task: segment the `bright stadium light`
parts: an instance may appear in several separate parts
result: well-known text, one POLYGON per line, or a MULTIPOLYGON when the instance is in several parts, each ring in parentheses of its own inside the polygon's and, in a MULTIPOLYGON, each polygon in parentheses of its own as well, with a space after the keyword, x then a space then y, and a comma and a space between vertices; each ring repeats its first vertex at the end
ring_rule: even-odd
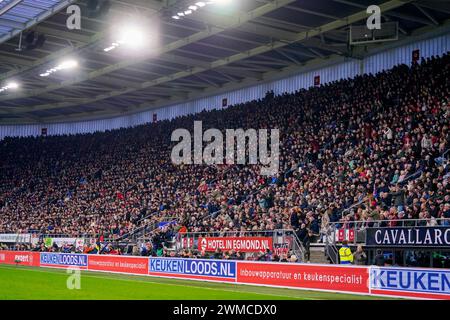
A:
POLYGON ((0 87, 0 93, 5 91, 8 90, 15 90, 19 88, 19 84, 17 82, 11 81, 9 82, 5 85, 6 86, 0 87))
POLYGON ((74 68, 78 66, 78 62, 75 60, 67 60, 63 62, 59 65, 60 70, 61 69, 70 69, 74 68))
POLYGON ((9 89, 17 89, 19 87, 18 83, 14 82, 9 82, 7 85, 9 89))
POLYGON ((124 46, 131 49, 137 49, 143 47, 146 43, 146 36, 142 30, 144 29, 131 25, 119 29, 116 33, 117 35, 116 40, 111 43, 111 45, 103 49, 106 53, 107 52, 111 51, 119 47, 124 46))
POLYGON ((72 59, 69 59, 62 62, 58 65, 57 66, 50 69, 46 70, 46 72, 40 74, 41 77, 47 77, 52 74, 58 71, 63 70, 73 69, 77 67, 78 66, 78 62, 76 60, 72 59))
POLYGON ((210 0, 212 1, 208 1, 215 4, 224 5, 230 4, 233 1, 231 0, 210 0))
POLYGON ((145 44, 145 37, 143 32, 140 28, 132 26, 128 26, 121 30, 119 34, 119 40, 117 41, 119 45, 124 44, 131 47, 135 48, 140 47, 145 44))
POLYGON ((217 4, 221 5, 225 5, 229 4, 233 1, 231 0, 211 0, 207 1, 199 1, 194 4, 195 5, 190 5, 184 10, 179 12, 175 15, 172 16, 173 19, 180 20, 180 18, 187 16, 208 5, 217 4))

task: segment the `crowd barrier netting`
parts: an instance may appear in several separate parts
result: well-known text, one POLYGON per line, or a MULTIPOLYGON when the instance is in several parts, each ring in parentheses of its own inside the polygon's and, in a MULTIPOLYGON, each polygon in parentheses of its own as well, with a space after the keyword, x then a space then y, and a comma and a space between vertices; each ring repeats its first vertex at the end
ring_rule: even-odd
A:
POLYGON ((5 251, 0 251, 0 264, 17 264, 36 267, 64 268, 75 267, 83 270, 174 278, 266 286, 356 294, 432 299, 445 299, 450 300, 450 269, 407 268, 397 267, 351 266, 265 262, 200 259, 194 259, 151 257, 118 256, 112 255, 92 255, 61 253, 5 251))

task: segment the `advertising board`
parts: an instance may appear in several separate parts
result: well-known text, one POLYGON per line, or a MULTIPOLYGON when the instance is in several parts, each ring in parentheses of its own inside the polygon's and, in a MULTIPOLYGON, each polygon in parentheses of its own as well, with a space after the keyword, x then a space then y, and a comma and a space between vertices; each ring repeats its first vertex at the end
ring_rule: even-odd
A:
POLYGON ((238 264, 237 283, 242 283, 263 285, 310 289, 315 289, 354 293, 369 293, 368 285, 369 273, 367 267, 360 267, 327 265, 297 264, 279 263, 266 263, 239 261, 238 264))
POLYGON ((398 295, 423 298, 427 297, 441 299, 450 299, 450 270, 446 269, 405 268, 387 267, 371 267, 370 274, 370 286, 371 292, 375 294, 398 295))
POLYGON ((12 251, 11 251, 0 251, 0 264, 16 264, 28 266, 40 266, 39 253, 37 252, 12 251))
POLYGON ((148 271, 148 265, 149 259, 146 257, 130 257, 124 256, 102 255, 90 255, 88 261, 88 268, 89 270, 114 272, 134 274, 147 275, 148 271))
POLYGON ((299 289, 370 295, 379 295, 428 299, 445 299, 450 300, 450 269, 405 268, 397 267, 352 266, 284 263, 220 260, 122 256, 51 253, 8 251, 0 251, 0 264, 19 264, 29 266, 54 267, 58 268, 77 267, 87 270, 188 279, 193 280, 212 281, 299 289))
POLYGON ((236 279, 236 261, 220 260, 183 259, 175 258, 161 258, 151 257, 149 260, 149 275, 166 276, 177 277, 189 279, 217 280, 229 282, 234 282, 236 279))
POLYGON ((84 254, 80 254, 58 253, 54 253, 40 252, 40 266, 67 267, 71 267, 88 268, 88 255, 84 254))
POLYGON ((450 247, 450 227, 441 226, 439 227, 402 227, 380 228, 367 228, 366 237, 366 245, 373 246, 396 247, 401 247, 405 246, 410 247, 414 246, 421 247, 450 247))
POLYGON ((222 251, 227 251, 232 250, 242 252, 259 252, 264 251, 268 249, 273 250, 273 239, 270 237, 204 237, 198 239, 198 246, 199 250, 212 252, 219 248, 222 251))

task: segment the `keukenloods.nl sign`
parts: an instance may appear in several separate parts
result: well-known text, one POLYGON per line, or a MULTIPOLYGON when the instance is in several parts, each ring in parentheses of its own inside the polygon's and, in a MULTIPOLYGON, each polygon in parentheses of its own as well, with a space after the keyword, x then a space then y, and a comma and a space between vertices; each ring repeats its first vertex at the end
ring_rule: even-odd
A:
POLYGON ((405 297, 440 299, 450 299, 450 269, 432 269, 408 268, 352 266, 279 263, 204 259, 194 259, 101 255, 0 251, 0 264, 20 264, 31 266, 62 268, 77 267, 86 270, 142 275, 199 280, 280 287, 370 295, 381 295, 405 297))

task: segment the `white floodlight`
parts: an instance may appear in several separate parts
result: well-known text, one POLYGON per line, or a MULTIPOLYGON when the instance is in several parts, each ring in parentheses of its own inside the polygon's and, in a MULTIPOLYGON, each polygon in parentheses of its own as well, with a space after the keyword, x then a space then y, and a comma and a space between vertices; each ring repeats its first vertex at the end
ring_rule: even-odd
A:
POLYGON ((5 86, 1 87, 0 88, 0 93, 10 89, 14 90, 19 88, 19 84, 17 82, 12 81, 8 82, 5 86))
POLYGON ((17 89, 19 87, 18 83, 14 82, 9 82, 7 85, 8 89, 17 89))
POLYGON ((58 66, 60 70, 61 69, 70 69, 74 68, 78 66, 78 62, 75 60, 68 60, 64 61, 58 66))
POLYGON ((126 45, 133 48, 137 48, 143 46, 145 42, 145 37, 143 31, 139 28, 133 26, 129 26, 124 28, 119 32, 119 39, 117 43, 126 45))

